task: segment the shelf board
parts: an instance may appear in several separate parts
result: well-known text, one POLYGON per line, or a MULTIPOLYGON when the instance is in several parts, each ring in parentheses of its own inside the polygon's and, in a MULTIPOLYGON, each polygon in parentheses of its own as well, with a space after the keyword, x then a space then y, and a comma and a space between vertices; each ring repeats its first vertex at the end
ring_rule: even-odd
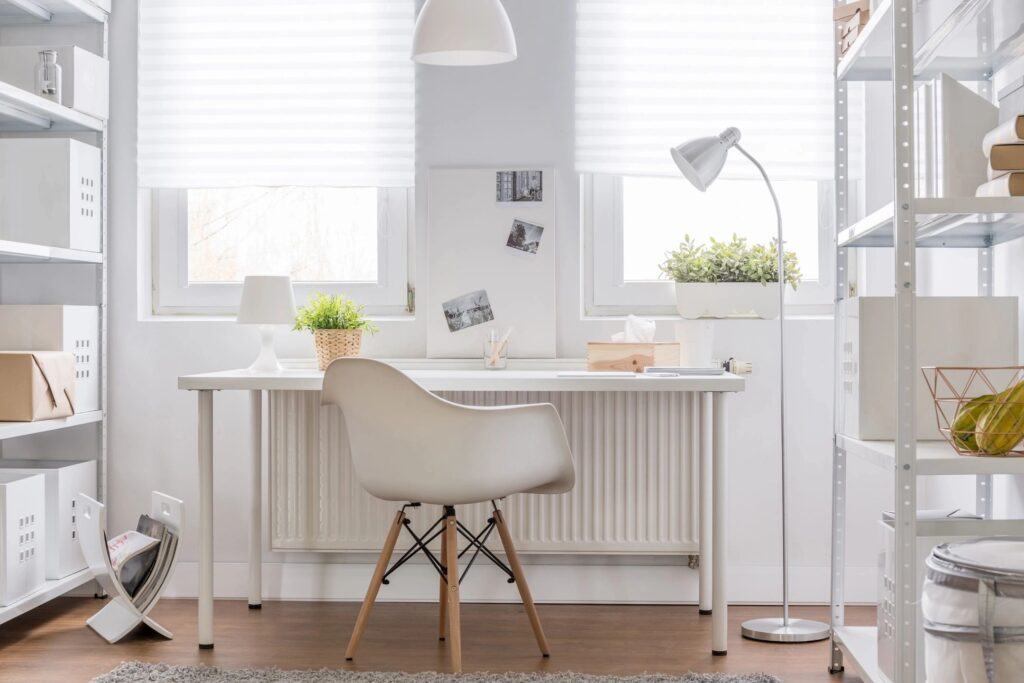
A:
POLYGON ((108 11, 89 0, 0 0, 0 24, 61 23, 106 22, 109 16, 108 11))
POLYGON ((102 120, 79 112, 0 80, 0 131, 22 131, 33 132, 49 130, 61 132, 79 132, 83 131, 102 132, 104 125, 102 120))
MULTIPOLYGON (((959 455, 945 440, 939 441, 918 441, 916 445, 917 451, 917 475, 964 475, 987 474, 1024 474, 1024 457, 976 456, 959 455)), ((850 455, 887 469, 895 469, 895 449, 893 441, 872 441, 855 439, 845 435, 837 434, 838 445, 850 455)))
MULTIPOLYGON (((1000 198, 980 197, 958 197, 954 198, 918 198, 913 202, 917 221, 917 245, 923 247, 945 247, 982 248, 1024 237, 1024 197, 1000 198)), ((890 203, 853 224, 838 235, 838 247, 892 247, 894 203, 890 203)))
POLYGON ((102 253, 3 240, 0 240, 0 263, 88 263, 97 264, 102 263, 103 257, 102 253))
POLYGON ((1003 536, 1019 536, 1024 535, 1024 520, 1008 519, 951 519, 941 520, 918 521, 916 527, 917 537, 960 537, 1003 536))
POLYGON ((836 643, 840 645, 850 661, 854 664, 868 683, 890 683, 889 679, 880 670, 877 663, 877 627, 867 627, 841 626, 834 629, 833 635, 836 643))
POLYGON ((24 614, 39 606, 72 590, 85 584, 93 578, 92 572, 86 568, 61 579, 47 580, 39 590, 15 602, 0 608, 0 624, 4 623, 24 614))
POLYGON ((99 422, 103 419, 103 412, 96 410, 77 414, 69 417, 29 422, 0 422, 0 441, 13 438, 99 422))
MULTIPOLYGON (((1019 26, 1003 27, 993 19, 997 16, 1013 16, 1003 10, 1019 0, 948 0, 944 2, 933 1, 917 4, 914 19, 915 40, 914 51, 914 75, 916 79, 930 79, 942 73, 963 81, 987 81, 999 69, 1014 59, 1024 47, 1024 35, 1019 26), (993 35, 991 39, 979 46, 979 28, 998 26, 1005 34, 993 35)), ((872 12, 869 22, 848 52, 837 65, 836 76, 838 80, 859 81, 891 81, 892 51, 892 0, 883 0, 872 12)))

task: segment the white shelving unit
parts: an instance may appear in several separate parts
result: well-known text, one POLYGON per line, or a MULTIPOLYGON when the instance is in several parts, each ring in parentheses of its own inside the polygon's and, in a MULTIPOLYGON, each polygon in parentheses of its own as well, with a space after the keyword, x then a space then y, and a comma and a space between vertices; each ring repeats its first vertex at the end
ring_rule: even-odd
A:
MULTIPOLYGON (((97 493, 101 501, 106 501, 107 443, 106 407, 107 403, 107 265, 104 256, 107 252, 107 125, 105 121, 76 111, 0 81, 0 136, 8 133, 44 136, 72 136, 100 147, 102 170, 101 191, 102 239, 99 253, 4 240, 0 240, 0 274, 8 263, 17 268, 58 268, 63 264, 84 264, 93 266, 95 271, 95 303, 99 305, 100 410, 81 413, 65 418, 33 422, 0 422, 0 454, 11 439, 32 439, 34 435, 67 430, 68 438, 83 442, 83 452, 93 452, 97 461, 97 493)), ((33 32, 24 44, 40 44, 37 28, 21 29, 21 25, 43 26, 62 24, 60 41, 67 41, 68 32, 81 32, 106 57, 108 53, 108 1, 98 0, 0 0, 0 35, 6 40, 24 29, 33 32)), ((0 625, 92 581, 94 573, 89 569, 83 569, 61 579, 46 581, 40 589, 16 602, 0 608, 0 625)), ((4 301, 4 292, 0 291, 0 302, 4 301)), ((53 270, 54 276, 59 277, 61 271, 53 270)), ((35 442, 28 441, 30 452, 35 442)))
MULTIPOLYGON (((992 292, 992 246, 1024 236, 1024 198, 921 198, 914 196, 914 82, 944 73, 959 80, 980 82, 979 93, 990 97, 992 75, 1024 51, 1024 30, 998 43, 992 38, 994 18, 1011 0, 879 0, 858 40, 836 66, 835 104, 836 126, 835 149, 837 207, 836 306, 851 293, 850 250, 886 247, 894 250, 894 286, 896 311, 897 429, 895 441, 862 441, 841 434, 842 377, 836 380, 837 415, 833 457, 832 559, 831 619, 833 630, 829 671, 837 672, 843 669, 844 655, 870 683, 916 683, 924 679, 917 667, 917 538, 922 537, 1024 534, 1024 521, 992 519, 992 474, 1024 474, 1024 458, 959 456, 945 441, 915 441, 915 408, 918 367, 915 348, 916 258, 917 248, 977 248, 979 292, 992 292), (878 630, 874 627, 850 627, 844 625, 844 596, 847 476, 854 462, 877 466, 891 473, 895 511, 896 622, 894 679, 890 682, 878 664, 878 630), (851 220, 848 117, 849 83, 856 81, 891 81, 893 98, 890 128, 874 133, 893 137, 893 202, 859 220, 851 220), (917 477, 935 475, 973 475, 976 479, 976 512, 985 519, 917 522, 917 477)), ((837 374, 840 366, 845 330, 837 314, 836 329, 837 374)))

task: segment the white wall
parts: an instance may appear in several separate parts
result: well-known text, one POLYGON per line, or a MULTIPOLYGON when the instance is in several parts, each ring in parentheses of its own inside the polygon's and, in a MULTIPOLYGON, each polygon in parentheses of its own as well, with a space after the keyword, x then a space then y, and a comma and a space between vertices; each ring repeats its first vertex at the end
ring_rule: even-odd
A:
MULTIPOLYGON (((111 32, 113 114, 111 119, 110 398, 110 521, 113 528, 132 526, 154 488, 182 497, 190 510, 176 586, 179 594, 195 594, 196 520, 195 396, 176 390, 177 375, 242 366, 256 353, 255 336, 231 323, 139 320, 140 267, 150 257, 143 239, 149 227, 139 220, 135 183, 135 2, 115 0, 111 32)), ((421 68, 417 77, 418 189, 416 242, 423 244, 425 217, 424 173, 431 166, 490 165, 552 165, 558 170, 558 352, 561 357, 582 357, 586 340, 607 338, 622 322, 581 319, 579 200, 573 165, 573 1, 505 0, 519 43, 519 61, 498 67, 459 69, 421 68)), ((769 602, 779 598, 779 486, 776 322, 727 321, 716 324, 716 354, 752 360, 755 368, 746 393, 733 398, 729 480, 729 555, 734 567, 729 591, 734 599, 769 602)), ((829 318, 791 320, 788 338, 792 529, 793 594, 798 601, 827 601, 832 406, 832 324, 829 318)), ((245 396, 222 393, 215 397, 215 500, 218 595, 244 595, 243 563, 246 557, 248 450, 245 396)), ((641 557, 626 562, 597 559, 597 566, 581 566, 578 560, 556 559, 539 571, 535 591, 541 599, 581 599, 695 600, 694 572, 641 557)), ((267 569, 269 595, 360 598, 370 569, 345 557, 267 554, 267 569)), ((857 600, 873 600, 874 523, 889 490, 883 475, 867 468, 851 474, 850 557, 859 567, 850 597, 857 600)), ((384 323, 365 348, 370 355, 397 357, 424 355, 423 320, 384 323)), ((309 337, 290 334, 278 344, 283 356, 312 355, 309 337)), ((406 598, 433 598, 436 585, 424 580, 422 596, 414 584, 406 598)), ((658 336, 669 339, 672 325, 663 321, 658 336)), ((415 268, 421 275, 426 264, 420 253, 415 268)))

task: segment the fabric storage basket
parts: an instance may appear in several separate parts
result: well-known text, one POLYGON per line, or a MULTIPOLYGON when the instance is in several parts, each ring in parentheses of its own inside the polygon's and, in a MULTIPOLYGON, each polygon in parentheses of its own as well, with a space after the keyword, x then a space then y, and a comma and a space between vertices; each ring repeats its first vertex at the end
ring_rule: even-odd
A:
POLYGON ((35 591, 43 585, 45 576, 45 516, 44 497, 45 485, 43 476, 4 472, 0 472, 0 606, 7 606, 35 591))
POLYGON ((313 331, 315 346, 319 369, 324 371, 336 358, 358 356, 361 348, 362 329, 318 329, 313 331))
POLYGON ((925 639, 926 679, 929 683, 1015 683, 1022 680, 1024 669, 1024 538, 984 538, 936 546, 929 558, 922 599, 925 639))

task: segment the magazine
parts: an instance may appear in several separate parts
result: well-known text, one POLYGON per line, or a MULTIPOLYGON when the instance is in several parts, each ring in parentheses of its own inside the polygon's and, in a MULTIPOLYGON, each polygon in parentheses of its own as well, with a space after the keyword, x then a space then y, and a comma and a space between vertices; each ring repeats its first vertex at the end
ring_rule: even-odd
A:
POLYGON ((160 539, 135 531, 127 531, 111 539, 107 543, 111 564, 115 574, 130 595, 156 559, 157 549, 160 539))

